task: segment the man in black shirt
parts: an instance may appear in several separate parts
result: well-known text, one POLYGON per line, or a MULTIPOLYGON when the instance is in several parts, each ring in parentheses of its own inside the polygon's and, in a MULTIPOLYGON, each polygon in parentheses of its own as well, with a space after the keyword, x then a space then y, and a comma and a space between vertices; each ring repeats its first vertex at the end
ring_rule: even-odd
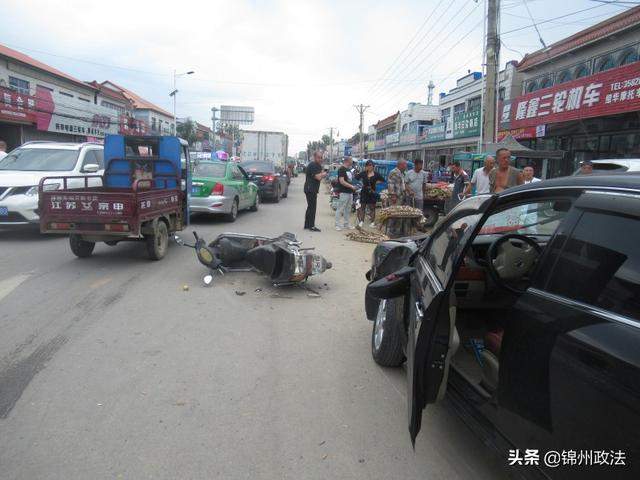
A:
POLYGON ((319 232, 321 230, 315 226, 315 222, 317 199, 321 180, 326 176, 326 172, 323 171, 322 164, 323 153, 319 150, 314 152, 313 159, 306 168, 306 176, 304 188, 304 192, 306 196, 307 203, 307 207, 305 215, 305 220, 304 229, 306 229, 319 232))

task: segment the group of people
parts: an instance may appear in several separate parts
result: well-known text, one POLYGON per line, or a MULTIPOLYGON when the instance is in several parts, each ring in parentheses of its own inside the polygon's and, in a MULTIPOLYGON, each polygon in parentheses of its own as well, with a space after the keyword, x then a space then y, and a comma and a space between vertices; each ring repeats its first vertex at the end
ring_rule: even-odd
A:
MULTIPOLYGON (((511 165, 511 152, 505 148, 501 148, 496 151, 495 159, 492 155, 486 157, 483 167, 476 170, 471 179, 456 160, 449 166, 451 174, 452 192, 451 197, 446 206, 447 212, 475 190, 475 194, 497 193, 515 186, 540 181, 534 174, 533 166, 527 166, 520 170, 511 165)), ((338 171, 337 186, 339 197, 335 218, 335 230, 350 229, 355 228, 350 223, 354 193, 360 189, 360 207, 357 212, 358 226, 363 226, 367 216, 371 226, 375 226, 375 208, 379 198, 376 189, 377 182, 384 182, 384 178, 375 171, 373 160, 368 160, 365 164, 364 170, 356 175, 353 174, 351 157, 345 157, 338 171)), ((423 167, 423 161, 419 159, 415 160, 413 169, 409 170, 406 159, 399 159, 394 169, 389 173, 387 183, 389 205, 409 205, 422 210, 430 175, 423 167)), ((322 168, 323 155, 321 151, 316 151, 312 160, 307 167, 304 189, 307 200, 307 206, 304 228, 313 231, 320 231, 315 225, 317 197, 321 180, 328 175, 322 168)))

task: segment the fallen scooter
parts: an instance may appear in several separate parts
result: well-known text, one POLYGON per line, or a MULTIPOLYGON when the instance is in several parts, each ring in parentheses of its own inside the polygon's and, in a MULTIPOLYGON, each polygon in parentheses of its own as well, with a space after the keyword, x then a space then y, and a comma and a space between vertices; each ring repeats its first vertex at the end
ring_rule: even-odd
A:
POLYGON ((300 284, 304 282, 311 276, 320 274, 333 266, 323 256, 313 253, 314 248, 301 248, 301 242, 297 240, 294 234, 286 232, 275 238, 245 234, 233 233, 223 233, 207 245, 205 240, 194 231, 195 245, 186 244, 180 236, 175 235, 174 239, 179 245, 194 248, 199 261, 209 269, 209 273, 202 276, 204 285, 209 286, 213 284, 215 273, 222 275, 231 272, 245 272, 249 271, 260 272, 268 276, 273 284, 277 286, 300 284))

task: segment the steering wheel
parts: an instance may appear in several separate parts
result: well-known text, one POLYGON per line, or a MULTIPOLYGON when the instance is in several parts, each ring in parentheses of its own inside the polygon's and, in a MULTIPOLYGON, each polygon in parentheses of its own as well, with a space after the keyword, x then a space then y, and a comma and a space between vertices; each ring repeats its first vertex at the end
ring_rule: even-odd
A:
POLYGON ((506 234, 492 242, 487 252, 487 256, 488 272, 496 284, 501 287, 514 293, 521 294, 526 290, 514 287, 513 284, 520 280, 527 274, 531 272, 542 252, 542 248, 533 240, 525 235, 517 234, 506 234))

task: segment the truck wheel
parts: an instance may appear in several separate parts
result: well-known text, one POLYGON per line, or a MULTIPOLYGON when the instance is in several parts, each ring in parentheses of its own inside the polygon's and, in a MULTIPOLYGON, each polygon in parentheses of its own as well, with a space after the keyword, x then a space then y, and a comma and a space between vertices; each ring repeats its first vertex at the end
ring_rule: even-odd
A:
POLYGON ((423 211, 423 214, 425 218, 425 225, 429 227, 430 227, 434 226, 437 222, 439 214, 437 209, 432 207, 425 207, 423 211))
POLYGON ((230 213, 225 216, 225 217, 227 221, 232 223, 233 222, 237 219, 239 206, 239 202, 237 198, 233 200, 233 202, 230 213))
POLYGON ((389 367, 398 367, 404 362, 405 358, 403 351, 402 339, 403 317, 403 298, 394 298, 380 301, 377 314, 373 323, 371 345, 373 358, 376 363, 382 366, 389 367))
POLYGON ((77 257, 82 258, 90 257, 95 247, 95 243, 86 241, 82 239, 79 235, 71 235, 69 238, 70 246, 71 250, 77 257))
POLYGON ((165 256, 168 246, 168 229, 166 224, 162 221, 158 221, 154 234, 145 236, 148 254, 151 260, 160 260, 165 256))
POLYGON ((250 207, 250 211, 254 212, 258 211, 259 207, 260 199, 258 194, 256 194, 255 200, 253 205, 250 207))

